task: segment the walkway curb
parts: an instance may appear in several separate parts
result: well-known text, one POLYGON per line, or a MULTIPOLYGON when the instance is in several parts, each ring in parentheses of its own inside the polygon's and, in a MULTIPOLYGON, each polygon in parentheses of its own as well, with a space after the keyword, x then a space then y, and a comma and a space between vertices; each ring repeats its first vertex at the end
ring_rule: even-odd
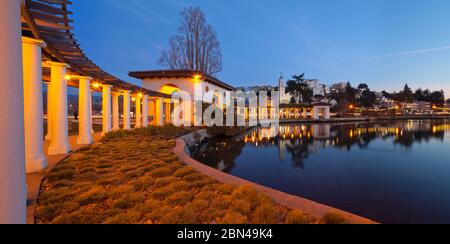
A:
POLYGON ((182 162, 202 173, 222 183, 238 185, 250 185, 258 191, 274 199, 274 201, 281 205, 285 206, 292 209, 299 209, 312 216, 317 218, 321 218, 328 213, 337 213, 345 217, 350 224, 378 224, 378 223, 369 219, 341 210, 331 207, 306 199, 269 188, 225 173, 205 165, 191 158, 187 152, 185 138, 188 136, 184 136, 176 139, 176 146, 173 151, 179 158, 182 162))

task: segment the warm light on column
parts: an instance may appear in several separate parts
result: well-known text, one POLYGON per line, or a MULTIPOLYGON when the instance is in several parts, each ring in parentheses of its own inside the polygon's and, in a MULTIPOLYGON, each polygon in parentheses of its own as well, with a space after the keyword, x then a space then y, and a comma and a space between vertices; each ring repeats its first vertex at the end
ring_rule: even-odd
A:
POLYGON ((50 102, 48 106, 51 111, 51 118, 50 123, 52 123, 50 127, 52 131, 51 132, 51 140, 48 152, 49 155, 54 155, 65 154, 70 152, 70 147, 68 133, 68 118, 67 85, 66 74, 68 66, 67 64, 54 62, 47 62, 46 64, 51 67, 51 81, 52 85, 50 87, 51 91, 48 93, 51 95, 50 102))
POLYGON ((156 98, 156 119, 156 125, 159 126, 163 126, 164 124, 163 112, 164 110, 164 99, 162 98, 156 98))
POLYGON ((112 123, 111 110, 112 112, 111 103, 111 90, 112 86, 108 85, 103 85, 102 90, 103 88, 102 97, 102 117, 103 129, 102 134, 103 136, 110 132, 111 132, 112 127, 112 123))
POLYGON ((43 148, 43 140, 44 136, 43 127, 44 122, 43 117, 42 74, 42 53, 41 49, 44 44, 42 40, 40 40, 23 37, 22 39, 23 61, 23 72, 24 94, 24 111, 25 133, 26 165, 26 173, 33 173, 45 169, 47 166, 47 162, 43 148))
POLYGON ((79 80, 79 133, 77 141, 77 144, 83 145, 87 144, 91 144, 93 141, 91 132, 92 124, 92 117, 91 106, 92 108, 91 99, 91 87, 90 85, 92 78, 88 77, 80 77, 79 80))
POLYGON ((112 95, 112 129, 113 131, 117 131, 120 130, 120 126, 119 107, 119 93, 113 92, 112 95))
POLYGON ((149 124, 148 119, 148 95, 143 95, 142 98, 142 125, 145 129, 146 126, 147 128, 149 124))
POLYGON ((141 128, 142 126, 141 109, 141 100, 142 94, 139 94, 135 96, 135 118, 136 122, 135 124, 135 128, 141 128))
POLYGON ((124 95, 123 102, 123 123, 124 123, 123 128, 124 130, 128 130, 131 129, 130 110, 131 101, 130 100, 130 91, 123 91, 123 97, 124 95))
POLYGON ((51 117, 51 113, 50 115, 51 110, 49 108, 51 101, 51 97, 50 93, 51 89, 51 82, 46 82, 47 88, 47 92, 46 96, 47 102, 47 133, 45 137, 45 140, 50 140, 51 138, 51 129, 50 127, 52 123, 50 123, 51 117))

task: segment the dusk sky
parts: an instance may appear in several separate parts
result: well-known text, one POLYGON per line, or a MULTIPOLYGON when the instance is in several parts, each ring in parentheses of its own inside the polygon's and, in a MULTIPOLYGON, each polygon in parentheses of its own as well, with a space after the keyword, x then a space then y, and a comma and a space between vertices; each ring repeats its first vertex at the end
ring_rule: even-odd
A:
POLYGON ((216 76, 223 81, 235 86, 266 85, 275 85, 282 71, 286 77, 298 73, 306 73, 307 78, 319 79, 325 84, 350 80, 354 86, 364 81, 375 90, 401 90, 406 82, 414 88, 444 89, 448 98, 450 93, 450 1, 446 0, 265 0, 86 0, 73 2, 74 33, 88 56, 103 69, 127 81, 138 82, 127 76, 128 71, 139 70, 164 69, 157 62, 163 49, 167 48, 169 38, 176 33, 179 22, 179 11, 186 6, 200 6, 205 13, 208 21, 216 31, 220 39, 223 55, 223 71, 216 76))

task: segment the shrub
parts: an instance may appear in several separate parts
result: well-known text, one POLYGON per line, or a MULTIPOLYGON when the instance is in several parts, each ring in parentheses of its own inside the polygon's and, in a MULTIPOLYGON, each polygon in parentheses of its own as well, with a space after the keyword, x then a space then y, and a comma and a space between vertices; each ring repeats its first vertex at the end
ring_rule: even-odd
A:
POLYGON ((181 177, 179 178, 192 174, 197 172, 193 169, 189 167, 183 167, 185 168, 181 168, 176 171, 175 171, 173 175, 177 177, 181 177))
POLYGON ((179 209, 176 209, 165 215, 161 218, 160 223, 163 224, 192 224, 196 223, 196 220, 195 213, 192 209, 188 208, 183 208, 179 209))
POLYGON ((240 213, 244 215, 248 215, 252 210, 252 203, 242 200, 235 199, 231 201, 230 209, 236 212, 240 213))
POLYGON ((100 224, 103 222, 104 218, 98 211, 90 210, 80 210, 66 215, 62 215, 58 217, 54 220, 53 219, 52 224, 100 224))
POLYGON ((252 208, 253 206, 254 208, 258 201, 258 194, 256 190, 254 189, 249 185, 243 185, 239 187, 232 193, 232 198, 238 200, 243 200, 247 202, 252 204, 252 208))
POLYGON ((114 216, 109 218, 104 221, 104 224, 133 224, 140 223, 140 222, 142 218, 142 213, 138 211, 132 209, 125 212, 120 213, 114 216))
POLYGON ((80 203, 82 205, 87 205, 96 203, 100 203, 104 201, 107 197, 107 194, 105 190, 101 187, 96 187, 85 193, 80 195, 77 199, 80 203))
POLYGON ((220 196, 216 198, 212 201, 212 207, 216 209, 222 210, 226 210, 231 204, 231 197, 229 196, 220 196))
POLYGON ((113 203, 113 208, 120 209, 129 209, 135 207, 135 205, 136 205, 141 202, 144 201, 144 197, 138 194, 126 194, 113 203))
POLYGON ((281 219, 280 213, 276 207, 272 204, 270 204, 264 203, 256 208, 254 212, 252 220, 253 224, 276 224, 280 223, 280 219, 281 219))
POLYGON ((154 185, 158 188, 167 186, 177 181, 177 178, 176 178, 172 176, 167 176, 169 177, 165 177, 156 179, 154 185))
POLYGON ((323 224, 338 225, 346 224, 347 222, 347 221, 343 216, 338 213, 326 213, 322 218, 320 222, 323 224))
POLYGON ((175 190, 172 186, 167 186, 165 187, 164 187, 157 189, 153 192, 152 191, 151 197, 157 200, 163 200, 167 198, 176 192, 176 188, 175 190))
POLYGON ((209 207, 210 204, 209 203, 207 200, 199 199, 195 199, 190 203, 185 206, 186 209, 191 209, 195 212, 199 212, 209 207))
POLYGON ((64 169, 62 170, 52 171, 48 174, 47 179, 51 182, 52 182, 65 179, 69 180, 73 178, 75 174, 75 173, 74 169, 64 169))
POLYGON ((170 168, 166 167, 162 168, 158 168, 153 170, 149 172, 149 176, 150 175, 155 178, 159 178, 169 176, 172 172, 172 170, 170 168))
POLYGON ((224 216, 226 212, 226 210, 217 209, 213 207, 209 208, 208 208, 202 211, 198 218, 199 222, 205 224, 207 224, 216 223, 220 216, 224 216))
POLYGON ((193 199, 193 194, 189 192, 183 191, 175 193, 166 200, 166 204, 168 204, 174 206, 179 206, 184 205, 189 202, 193 199))
POLYGON ((315 222, 315 219, 312 217, 304 213, 303 211, 299 210, 291 210, 287 215, 285 219, 285 223, 288 224, 311 224, 315 222))
POLYGON ((217 191, 221 194, 230 195, 236 190, 236 186, 231 184, 223 184, 217 187, 217 191))
POLYGON ((248 218, 240 213, 239 213, 232 211, 229 210, 225 215, 219 222, 221 224, 248 224, 248 218))
POLYGON ((54 188, 58 188, 71 187, 75 184, 73 181, 69 180, 59 180, 61 181, 56 181, 52 183, 52 187, 54 188))

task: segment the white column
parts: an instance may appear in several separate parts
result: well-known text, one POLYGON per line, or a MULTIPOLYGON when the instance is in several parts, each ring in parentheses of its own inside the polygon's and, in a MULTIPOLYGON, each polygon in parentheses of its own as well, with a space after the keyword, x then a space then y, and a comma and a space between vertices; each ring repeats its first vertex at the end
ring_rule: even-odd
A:
POLYGON ((164 108, 163 109, 164 103, 164 102, 163 98, 156 98, 156 125, 159 126, 163 126, 164 124, 163 114, 164 108))
POLYGON ((0 4, 0 72, 1 76, 0 83, 0 136, 0 224, 22 224, 26 223, 26 201, 25 164, 24 125, 23 79, 22 66, 21 32, 20 9, 20 1, 12 0, 3 0, 0 4))
POLYGON ((51 110, 49 108, 51 101, 51 97, 50 93, 51 87, 50 89, 51 83, 52 82, 46 82, 47 88, 47 122, 47 134, 45 138, 45 140, 50 140, 51 138, 51 129, 50 127, 52 123, 50 123, 51 117, 51 113, 50 115, 51 110))
POLYGON ((102 116, 103 130, 102 134, 103 136, 108 133, 111 132, 112 125, 111 116, 111 90, 112 86, 108 85, 105 85, 101 88, 103 88, 102 99, 102 116))
POLYGON ((43 119, 42 72, 42 51, 43 41, 25 37, 22 38, 23 62, 23 73, 24 95, 24 113, 26 164, 26 172, 30 173, 45 169, 47 166, 47 161, 43 149, 43 141, 44 136, 43 127, 44 122, 43 119))
POLYGON ((147 128, 149 124, 148 121, 148 95, 143 95, 142 98, 142 125, 145 129, 146 126, 147 128))
POLYGON ((90 109, 91 119, 90 124, 91 126, 90 131, 92 135, 95 133, 95 132, 93 128, 94 119, 93 116, 93 101, 92 97, 93 95, 93 91, 91 87, 90 92, 90 109))
POLYGON ((79 77, 79 134, 77 140, 77 144, 83 145, 90 144, 93 142, 91 131, 92 127, 92 120, 91 107, 92 109, 91 100, 91 86, 90 86, 92 78, 88 77, 79 77))
POLYGON ((166 99, 165 102, 165 123, 167 124, 171 124, 171 101, 170 99, 166 99))
POLYGON ((128 130, 131 129, 130 114, 130 106, 131 102, 130 95, 130 91, 123 91, 123 97, 124 95, 123 104, 123 110, 124 124, 123 128, 124 130, 128 130))
POLYGON ((68 138, 68 115, 67 92, 67 86, 66 73, 68 65, 63 63, 52 62, 48 62, 51 68, 51 95, 49 107, 51 111, 51 120, 49 121, 53 124, 49 127, 52 129, 51 136, 51 140, 50 145, 48 149, 48 155, 54 155, 65 154, 71 151, 70 146, 68 138))
POLYGON ((135 128, 141 128, 142 126, 141 109, 141 98, 142 98, 138 93, 135 98, 135 119, 136 121, 135 128))
POLYGON ((112 95, 112 119, 113 123, 112 128, 113 131, 117 131, 120 130, 120 126, 119 109, 119 94, 115 92, 113 92, 112 95))

